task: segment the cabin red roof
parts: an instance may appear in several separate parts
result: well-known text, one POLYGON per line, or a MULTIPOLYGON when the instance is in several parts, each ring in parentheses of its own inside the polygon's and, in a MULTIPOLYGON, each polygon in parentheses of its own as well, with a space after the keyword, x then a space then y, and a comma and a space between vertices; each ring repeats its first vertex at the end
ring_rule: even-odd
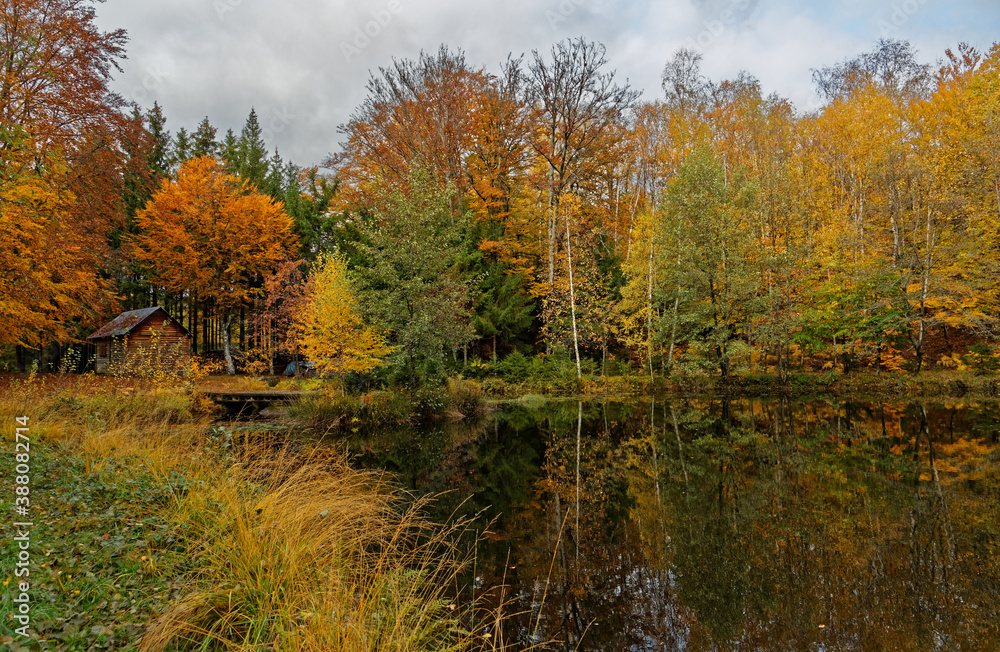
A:
POLYGON ((186 330, 171 317, 162 307, 154 306, 154 307, 129 311, 123 313, 90 335, 86 338, 92 340, 124 336, 157 312, 163 312, 165 317, 171 320, 187 334, 186 330))

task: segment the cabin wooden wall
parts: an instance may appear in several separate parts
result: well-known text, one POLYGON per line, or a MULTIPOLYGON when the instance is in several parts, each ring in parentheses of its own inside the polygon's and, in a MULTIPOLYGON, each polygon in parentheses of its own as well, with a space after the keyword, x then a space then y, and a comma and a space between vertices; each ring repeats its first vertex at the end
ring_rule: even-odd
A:
POLYGON ((187 362, 191 355, 191 340, 174 322, 159 315, 154 315, 135 328, 124 338, 116 338, 95 343, 99 351, 102 343, 107 342, 107 357, 98 355, 95 359, 95 372, 100 373, 107 373, 113 368, 121 369, 129 363, 140 365, 153 364, 162 367, 174 368, 187 362))
POLYGON ((131 357, 142 352, 150 352, 157 348, 165 363, 173 363, 188 359, 191 354, 191 341, 174 322, 160 315, 154 315, 132 330, 129 334, 126 346, 127 355, 131 357))
POLYGON ((101 374, 108 373, 111 362, 111 356, 116 342, 109 339, 101 340, 94 343, 95 350, 94 367, 95 373, 101 374))

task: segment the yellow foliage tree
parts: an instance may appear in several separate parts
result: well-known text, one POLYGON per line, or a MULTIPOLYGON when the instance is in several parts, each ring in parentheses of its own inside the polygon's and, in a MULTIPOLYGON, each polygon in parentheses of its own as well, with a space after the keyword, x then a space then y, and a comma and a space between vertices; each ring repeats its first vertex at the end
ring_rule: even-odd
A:
POLYGON ((310 280, 312 286, 309 299, 304 310, 298 316, 297 325, 300 330, 299 340, 306 357, 316 363, 320 373, 365 372, 377 367, 385 357, 392 352, 393 347, 388 346, 382 333, 364 324, 358 310, 357 301, 351 288, 344 262, 335 255, 323 255, 318 260, 310 280))

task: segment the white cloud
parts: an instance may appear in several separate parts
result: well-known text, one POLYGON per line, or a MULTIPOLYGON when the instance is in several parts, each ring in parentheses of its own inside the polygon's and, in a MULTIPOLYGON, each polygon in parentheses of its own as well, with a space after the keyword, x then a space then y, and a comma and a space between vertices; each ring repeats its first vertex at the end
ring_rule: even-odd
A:
POLYGON ((114 89, 148 107, 155 99, 164 107, 170 129, 194 128, 206 114, 221 131, 240 128, 253 104, 284 157, 301 164, 314 164, 338 149, 337 127, 364 98, 369 71, 391 64, 392 58, 416 57, 421 49, 433 51, 442 43, 465 50, 469 61, 495 71, 509 52, 547 51, 558 39, 582 35, 606 44, 611 65, 649 100, 660 96, 660 73, 666 60, 682 45, 699 44, 705 55, 705 72, 715 79, 728 78, 744 68, 761 80, 766 92, 777 91, 804 107, 812 96, 810 69, 829 65, 867 49, 879 36, 879 21, 907 2, 919 5, 891 36, 911 39, 930 63, 960 39, 988 48, 1000 22, 992 0, 850 0, 841 3, 765 0, 680 0, 629 2, 606 0, 509 0, 487 3, 465 3, 454 0, 290 0, 280 3, 259 0, 173 0, 161 3, 111 0, 97 6, 98 20, 103 29, 125 28, 130 36, 125 72, 117 76, 114 89), (358 48, 345 57, 344 44, 358 48))

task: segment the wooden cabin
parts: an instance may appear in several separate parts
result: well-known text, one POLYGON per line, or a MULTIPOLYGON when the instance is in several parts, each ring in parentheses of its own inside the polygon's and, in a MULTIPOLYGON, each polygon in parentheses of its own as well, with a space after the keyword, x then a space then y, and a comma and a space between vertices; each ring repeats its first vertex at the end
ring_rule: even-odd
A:
POLYGON ((175 370, 191 358, 191 338, 186 329, 160 306, 124 312, 86 338, 96 346, 95 373, 107 373, 114 369, 126 369, 130 364, 155 365, 175 370))

